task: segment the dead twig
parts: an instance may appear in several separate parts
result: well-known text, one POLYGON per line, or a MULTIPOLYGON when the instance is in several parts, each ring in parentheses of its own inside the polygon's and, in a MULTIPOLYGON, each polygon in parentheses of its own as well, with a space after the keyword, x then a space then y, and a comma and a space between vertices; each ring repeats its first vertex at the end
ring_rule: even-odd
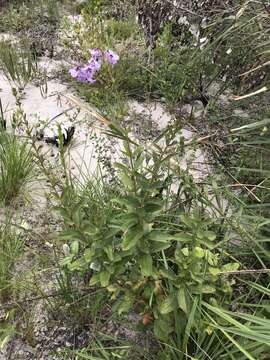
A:
POLYGON ((219 272, 218 275, 238 275, 253 274, 257 274, 270 273, 270 269, 256 269, 254 270, 247 270, 231 271, 223 272, 219 272))

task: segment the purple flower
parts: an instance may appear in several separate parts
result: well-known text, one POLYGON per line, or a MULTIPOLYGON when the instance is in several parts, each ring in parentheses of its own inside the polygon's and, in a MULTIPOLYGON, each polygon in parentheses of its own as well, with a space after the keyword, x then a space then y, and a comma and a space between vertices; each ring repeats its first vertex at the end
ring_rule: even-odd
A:
POLYGON ((102 51, 100 49, 96 48, 92 49, 89 49, 89 51, 92 56, 92 58, 96 59, 94 60, 99 60, 102 56, 102 51))
POLYGON ((81 82, 87 82, 87 71, 86 73, 85 69, 81 68, 80 69, 77 74, 76 79, 81 82))
POLYGON ((105 50, 103 54, 100 49, 94 48, 96 49, 88 49, 92 56, 91 57, 91 58, 86 65, 78 65, 75 67, 70 69, 69 72, 71 76, 81 82, 90 83, 92 84, 96 82, 95 76, 97 72, 101 69, 104 57, 108 62, 109 64, 114 65, 118 62, 119 58, 117 54, 110 50, 105 50))
POLYGON ((76 78, 78 74, 79 68, 79 66, 74 67, 76 68, 72 68, 69 70, 69 74, 74 78, 76 78))
POLYGON ((69 70, 70 75, 78 80, 78 81, 83 82, 94 83, 96 80, 93 78, 96 72, 91 66, 87 65, 88 66, 78 66, 69 70))
POLYGON ((111 50, 108 49, 104 51, 104 55, 110 65, 116 65, 119 60, 119 55, 115 53, 111 50))
POLYGON ((93 57, 88 61, 88 67, 93 68, 91 69, 95 72, 99 71, 102 65, 102 58, 99 58, 97 59, 93 57))

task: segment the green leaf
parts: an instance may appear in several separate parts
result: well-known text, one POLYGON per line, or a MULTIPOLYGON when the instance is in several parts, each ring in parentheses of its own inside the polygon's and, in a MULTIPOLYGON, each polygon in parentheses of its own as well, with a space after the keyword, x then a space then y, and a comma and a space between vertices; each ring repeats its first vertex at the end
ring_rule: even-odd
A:
POLYGON ((191 310, 188 316, 188 321, 185 328, 183 342, 183 349, 186 349, 187 347, 187 346, 191 332, 192 329, 196 320, 195 320, 197 312, 199 311, 197 310, 198 304, 198 297, 195 297, 191 310))
POLYGON ((177 277, 173 271, 169 268, 168 269, 162 268, 164 269, 160 269, 160 271, 159 271, 163 277, 164 277, 168 279, 173 281, 177 279, 177 277))
POLYGON ((100 282, 102 287, 105 287, 109 285, 110 276, 110 272, 106 271, 108 270, 105 270, 101 271, 99 275, 100 277, 100 282))
POLYGON ((90 286, 98 284, 100 281, 100 274, 94 274, 96 275, 92 275, 92 276, 89 283, 90 286))
POLYGON ((132 228, 124 235, 122 243, 122 248, 125 252, 126 251, 136 246, 137 242, 143 237, 144 233, 142 229, 140 227, 136 226, 137 227, 132 228))
POLYGON ((12 334, 9 334, 6 336, 2 339, 1 338, 0 346, 0 350, 3 350, 4 348, 10 340, 12 336, 12 334))
POLYGON ((209 267, 209 272, 213 275, 218 275, 221 271, 219 268, 209 267))
POLYGON ((119 303, 117 307, 118 314, 121 315, 122 313, 126 313, 132 308, 134 301, 134 297, 130 294, 126 294, 124 298, 119 301, 119 303))
POLYGON ((81 217, 82 219, 81 210, 82 209, 78 208, 73 212, 72 220, 73 218, 74 224, 76 224, 78 227, 81 223, 81 217))
POLYGON ((173 331, 173 327, 171 323, 171 321, 169 317, 160 316, 158 319, 155 319, 154 324, 154 333, 156 337, 164 341, 167 341, 169 337, 171 332, 173 331))
POLYGON ((147 234, 151 233, 152 229, 153 229, 153 225, 155 224, 147 222, 144 221, 143 224, 143 229, 145 234, 147 234))
POLYGON ((180 242, 187 242, 187 243, 192 241, 193 240, 193 236, 189 234, 185 233, 177 233, 173 235, 173 240, 180 242))
POLYGON ((205 250, 205 257, 209 265, 212 265, 210 266, 214 267, 218 265, 218 255, 213 253, 210 251, 209 250, 205 250))
POLYGON ((240 265, 238 264, 240 263, 229 263, 227 264, 222 266, 221 270, 222 272, 226 272, 237 271, 238 270, 240 265))
POLYGON ((143 255, 139 258, 139 262, 141 269, 142 275, 145 276, 151 276, 153 273, 153 260, 151 256, 152 255, 145 254, 147 255, 143 255))
POLYGON ((149 201, 147 201, 144 205, 144 209, 146 213, 155 213, 161 211, 163 207, 163 204, 158 200, 155 201, 153 200, 149 201))
POLYGON ((147 239, 152 240, 150 241, 155 241, 165 243, 170 242, 173 238, 172 236, 165 232, 156 231, 152 231, 147 237, 147 239))
POLYGON ((124 165, 121 163, 116 162, 113 164, 115 168, 120 170, 128 172, 128 167, 124 165))
POLYGON ((153 253, 158 252, 159 252, 168 248, 172 245, 171 244, 170 242, 166 243, 158 242, 153 242, 151 245, 151 250, 153 253))
POLYGON ((181 249, 181 251, 183 254, 183 255, 187 257, 188 255, 189 257, 189 250, 186 246, 185 248, 181 249))
POLYGON ((84 258, 87 263, 90 263, 92 260, 94 253, 95 252, 91 249, 89 248, 85 250, 84 254, 84 258))
POLYGON ((119 205, 123 205, 128 207, 131 208, 137 208, 141 206, 141 204, 137 198, 133 196, 127 196, 124 198, 115 198, 111 200, 114 203, 118 203, 119 205))
POLYGON ((194 256, 198 258, 203 258, 205 254, 205 251, 200 247, 195 247, 194 250, 194 256))
POLYGON ((75 260, 75 261, 70 263, 69 265, 68 263, 68 267, 70 271, 81 270, 83 266, 83 264, 81 260, 82 259, 77 259, 79 260, 75 260))
POLYGON ((79 242, 77 241, 73 241, 70 247, 71 251, 71 254, 76 255, 78 254, 79 250, 79 242))
POLYGON ((63 266, 69 265, 72 261, 73 259, 73 254, 72 256, 68 256, 64 258, 64 259, 60 261, 60 265, 63 266))
POLYGON ((72 229, 61 232, 57 237, 58 239, 62 241, 74 240, 76 239, 80 240, 81 238, 81 234, 75 230, 70 230, 72 229))
POLYGON ((175 302, 175 298, 172 294, 162 301, 162 302, 159 306, 159 312, 163 315, 168 314, 173 311, 174 311, 176 303, 175 302))
POLYGON ((210 231, 206 231, 205 230, 204 235, 209 241, 214 241, 216 238, 216 234, 214 232, 210 231))
POLYGON ((111 245, 107 246, 104 248, 104 252, 105 251, 107 255, 109 260, 112 261, 114 261, 114 256, 113 249, 111 245))
POLYGON ((216 291, 215 287, 208 285, 202 285, 201 289, 202 293, 207 294, 212 294, 216 292, 216 291))
POLYGON ((188 308, 186 296, 186 292, 185 288, 180 288, 178 291, 177 295, 177 299, 179 307, 179 308, 187 314, 188 312, 188 308))
POLYGON ((120 175, 120 178, 122 182, 125 187, 125 188, 132 189, 134 185, 130 176, 125 173, 122 172, 120 175))

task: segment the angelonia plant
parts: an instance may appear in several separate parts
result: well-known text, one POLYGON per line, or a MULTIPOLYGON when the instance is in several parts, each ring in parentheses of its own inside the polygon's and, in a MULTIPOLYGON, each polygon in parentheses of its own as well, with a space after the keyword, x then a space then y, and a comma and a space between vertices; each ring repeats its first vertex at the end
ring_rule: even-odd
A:
POLYGON ((69 72, 71 76, 81 82, 92 84, 96 82, 96 76, 101 69, 102 65, 106 62, 112 66, 116 65, 119 60, 119 55, 111 50, 107 49, 103 51, 97 48, 95 49, 89 49, 91 57, 87 64, 82 65, 78 65, 70 69, 69 72))
MULTIPOLYGON (((81 204, 72 203, 71 207, 63 206, 59 209, 67 226, 59 238, 72 244, 64 244, 65 256, 61 264, 64 272, 84 274, 91 271, 90 285, 106 288, 116 311, 120 314, 134 311, 140 314, 143 326, 152 328, 156 336, 164 341, 174 334, 176 327, 181 327, 184 335, 189 315, 196 304, 203 299, 218 305, 220 298, 229 302, 231 294, 231 283, 223 276, 223 272, 239 268, 237 263, 221 264, 220 254, 217 249, 216 233, 211 230, 212 220, 202 215, 196 210, 187 215, 180 211, 170 213, 170 206, 161 195, 164 189, 164 173, 162 168, 165 160, 156 156, 149 162, 147 153, 142 147, 133 143, 129 138, 125 130, 112 127, 112 135, 123 140, 123 156, 126 160, 114 165, 118 172, 121 192, 109 200, 111 210, 108 216, 99 217, 98 222, 88 219, 81 204)), ((194 316, 194 325, 198 332, 207 332, 206 325, 201 321, 199 311, 194 316)))

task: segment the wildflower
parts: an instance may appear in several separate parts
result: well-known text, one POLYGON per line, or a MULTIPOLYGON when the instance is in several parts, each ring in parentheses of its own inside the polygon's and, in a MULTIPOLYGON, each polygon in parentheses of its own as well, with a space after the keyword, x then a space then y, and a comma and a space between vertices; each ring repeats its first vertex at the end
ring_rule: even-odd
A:
POLYGON ((96 82, 95 77, 96 73, 100 71, 104 58, 107 60, 110 65, 114 65, 118 62, 119 58, 117 54, 110 50, 106 50, 103 52, 97 48, 89 49, 91 56, 90 60, 88 61, 86 65, 80 65, 70 69, 69 74, 74 78, 81 82, 90 83, 92 84, 96 82))
POLYGON ((79 66, 74 67, 76 68, 72 68, 69 70, 69 74, 74 78, 76 78, 78 74, 79 68, 79 66))
POLYGON ((88 67, 92 69, 93 72, 95 72, 99 71, 102 65, 102 58, 99 58, 97 59, 93 57, 88 61, 88 67))
POLYGON ((87 65, 88 66, 81 67, 80 71, 78 73, 77 77, 76 77, 78 81, 85 82, 93 83, 97 80, 94 79, 95 71, 91 66, 87 65))
POLYGON ((107 60, 109 63, 109 64, 113 65, 117 64, 117 63, 119 60, 119 55, 115 53, 111 50, 110 51, 109 49, 104 51, 104 55, 107 60))
POLYGON ((89 49, 89 51, 92 56, 92 58, 96 59, 97 60, 101 58, 102 57, 102 53, 100 49, 96 48, 92 49, 89 49))
POLYGON ((84 82, 93 83, 97 80, 94 79, 95 72, 96 74, 98 68, 92 64, 88 64, 85 66, 77 66, 69 70, 69 74, 74 78, 81 82, 84 82))

